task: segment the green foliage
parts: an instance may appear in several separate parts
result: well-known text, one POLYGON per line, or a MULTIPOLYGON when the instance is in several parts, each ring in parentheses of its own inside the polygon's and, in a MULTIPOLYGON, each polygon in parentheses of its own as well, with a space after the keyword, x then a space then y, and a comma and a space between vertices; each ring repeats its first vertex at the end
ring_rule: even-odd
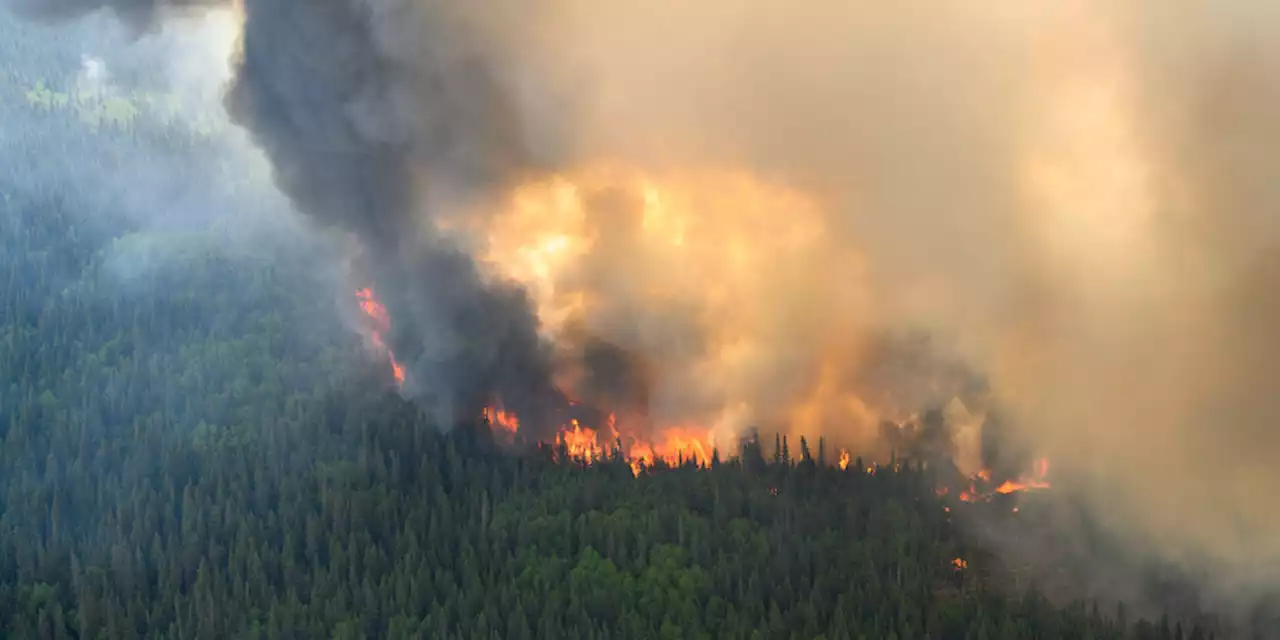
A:
POLYGON ((1080 637, 1067 631, 1085 629, 1096 638, 1120 638, 1121 629, 1079 609, 1057 611, 1034 598, 1007 602, 958 577, 948 562, 961 547, 923 471, 907 463, 870 473, 781 461, 756 467, 731 458, 710 471, 676 467, 634 477, 620 460, 589 467, 554 464, 545 451, 519 455, 494 446, 481 426, 441 434, 385 387, 385 372, 357 366, 366 360, 338 325, 323 326, 329 301, 303 261, 294 268, 248 269, 212 250, 177 249, 143 294, 129 293, 102 271, 104 256, 143 245, 114 240, 108 253, 54 232, 75 225, 70 215, 24 207, 10 236, 4 296, 15 303, 0 310, 0 365, 6 373, 0 403, 0 466, 6 479, 0 502, 0 627, 7 637, 261 637, 763 638, 1080 637), (40 257, 60 252, 80 266, 80 285, 72 287, 40 257))
MULTIPOLYGON (((53 62, 0 70, 0 109, 25 121, 35 145, 5 147, 23 158, 0 169, 0 478, 0 638, 1122 638, 1127 628, 1079 608, 1056 610, 1035 597, 1005 600, 949 564, 968 545, 949 524, 924 472, 907 464, 870 473, 794 462, 782 444, 772 464, 756 452, 706 470, 666 469, 636 477, 618 461, 588 467, 554 464, 545 451, 515 453, 494 447, 482 426, 443 434, 388 389, 381 362, 369 362, 333 314, 331 293, 307 251, 282 251, 266 266, 225 254, 217 240, 197 233, 137 233, 126 223, 69 205, 86 200, 70 184, 53 188, 36 173, 76 166, 119 172, 120 159, 139 152, 142 122, 184 120, 212 132, 213 122, 185 113, 175 97, 144 90, 92 94, 72 92, 66 69, 54 83, 53 62)), ((189 152, 199 137, 163 131, 147 144, 189 152)), ((37 37, 8 30, 0 42, 8 61, 37 37)))
POLYGON ((20 95, 23 106, 37 113, 62 117, 66 124, 78 123, 93 132, 105 127, 128 131, 142 117, 162 127, 180 126, 193 136, 207 138, 225 131, 225 124, 207 113, 191 110, 176 94, 111 88, 75 89, 73 79, 66 78, 60 83, 70 88, 60 89, 55 88, 59 83, 43 78, 36 79, 33 84, 24 87, 11 81, 6 83, 0 77, 0 103, 8 102, 11 93, 20 95))

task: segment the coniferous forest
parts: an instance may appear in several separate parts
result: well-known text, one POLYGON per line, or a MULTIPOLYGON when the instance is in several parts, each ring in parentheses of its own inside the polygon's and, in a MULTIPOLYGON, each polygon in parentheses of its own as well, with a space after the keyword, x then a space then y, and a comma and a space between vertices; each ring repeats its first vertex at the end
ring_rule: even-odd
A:
POLYGON ((295 237, 294 223, 267 221, 281 205, 262 195, 270 179, 244 180, 224 155, 244 143, 150 80, 138 59, 106 60, 115 77, 111 91, 84 89, 84 50, 109 49, 115 37, 102 23, 48 32, 4 17, 0 38, 0 403, 0 636, 7 638, 862 638, 870 640, 928 638, 1208 638, 1206 631, 1170 622, 1128 620, 1116 602, 1051 604, 1032 587, 1009 590, 984 577, 986 550, 954 527, 928 471, 909 460, 868 473, 860 462, 840 470, 823 443, 749 444, 740 451, 719 452, 711 469, 665 468, 635 477, 624 461, 568 465, 550 448, 516 452, 497 445, 481 422, 442 432, 392 390, 383 363, 369 359, 337 313, 324 252, 295 237))

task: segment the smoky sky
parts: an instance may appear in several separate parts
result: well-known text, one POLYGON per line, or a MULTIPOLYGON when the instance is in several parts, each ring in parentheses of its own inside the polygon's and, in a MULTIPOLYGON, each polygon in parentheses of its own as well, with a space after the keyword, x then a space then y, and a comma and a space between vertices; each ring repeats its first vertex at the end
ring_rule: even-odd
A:
MULTIPOLYGON (((753 383, 792 384, 831 338, 901 326, 924 331, 987 379, 1002 408, 1001 432, 1021 449, 1052 457, 1055 482, 1109 526, 1173 561, 1209 567, 1224 594, 1252 594, 1280 583, 1280 466, 1280 390, 1276 379, 1280 166, 1271 159, 1280 142, 1280 8, 1263 0, 981 5, 953 0, 920 4, 708 0, 463 2, 243 0, 244 34, 225 104, 267 153, 280 186, 313 220, 358 234, 391 290, 382 292, 396 322, 430 328, 394 346, 407 353, 437 354, 409 363, 447 391, 451 376, 432 362, 457 364, 456 352, 481 359, 441 404, 470 403, 489 392, 525 396, 550 369, 531 306, 508 286, 486 280, 470 256, 440 247, 430 222, 439 210, 487 198, 527 174, 599 158, 665 170, 711 165, 756 172, 812 195, 822 206, 824 247, 857 248, 865 268, 856 273, 821 259, 798 261, 789 278, 809 286, 775 289, 751 305, 783 353, 753 383), (843 329, 813 323, 816 294, 858 300, 857 324, 843 329), (478 309, 503 319, 476 322, 478 309), (437 270, 415 277, 414 264, 437 270)), ((10 2, 54 19, 108 6, 140 30, 189 3, 10 2)), ((594 293, 625 299, 642 274, 633 273, 594 293)), ((640 332, 654 343, 666 335, 661 326, 640 332)), ((612 273, 626 256, 606 259, 612 273)))
POLYGON ((247 128, 272 161, 276 182, 301 210, 323 224, 355 232, 373 258, 370 272, 398 327, 391 345, 414 373, 412 383, 443 424, 474 414, 498 396, 536 425, 551 397, 550 363, 537 334, 537 319, 518 291, 482 282, 469 257, 430 238, 431 205, 422 195, 438 200, 447 188, 449 198, 462 201, 500 185, 520 172, 528 158, 513 114, 495 79, 496 54, 468 41, 467 24, 445 8, 409 2, 370 3, 349 1, 306 3, 268 0, 245 3, 243 43, 225 105, 233 120, 247 128))
MULTIPOLYGON (((448 5, 401 1, 330 0, 304 3, 283 0, 254 0, 236 6, 244 25, 224 103, 231 120, 245 128, 270 161, 275 182, 299 210, 319 224, 356 234, 364 248, 364 277, 381 279, 374 283, 398 326, 391 346, 407 360, 423 398, 445 426, 500 397, 534 423, 555 394, 550 384, 550 361, 538 338, 536 317, 518 290, 483 282, 469 257, 430 238, 432 203, 444 198, 461 203, 511 180, 531 163, 508 99, 496 80, 500 51, 477 41, 465 16, 448 5)), ((114 12, 139 35, 153 31, 164 18, 188 10, 229 4, 210 2, 17 2, 18 13, 45 19, 66 19, 104 8, 114 12)))
MULTIPOLYGON (((894 6, 819 0, 800 5, 778 1, 605 3, 568 0, 537 16, 521 66, 580 88, 575 150, 659 167, 712 164, 746 167, 824 199, 828 241, 858 248, 865 256, 866 274, 828 289, 835 296, 866 288, 868 325, 921 327, 987 376, 1003 408, 1001 431, 1017 448, 1049 456, 1057 485, 1081 498, 1097 519, 1177 562, 1211 566, 1225 593, 1254 590, 1280 583, 1280 506, 1271 489, 1280 485, 1280 403, 1276 377, 1275 256, 1280 249, 1274 111, 1280 99, 1280 8, 1263 1, 973 5, 956 1, 894 6)), ((797 354, 821 340, 800 321, 786 336, 797 354)), ((780 317, 813 294, 770 297, 780 317)), ((820 260, 806 267, 810 282, 830 274, 820 260)))

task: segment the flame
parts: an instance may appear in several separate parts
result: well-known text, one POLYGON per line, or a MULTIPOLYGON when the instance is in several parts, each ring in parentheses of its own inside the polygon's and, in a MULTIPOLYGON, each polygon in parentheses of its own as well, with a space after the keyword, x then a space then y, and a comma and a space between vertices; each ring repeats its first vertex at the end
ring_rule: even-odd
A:
POLYGON ((495 427, 505 432, 513 434, 517 432, 519 428, 519 421, 516 415, 512 412, 507 411, 498 406, 490 406, 483 409, 483 417, 491 427, 495 427))
MULTIPOLYGON (((811 438, 835 435, 846 445, 874 440, 883 421, 905 424, 917 407, 897 407, 889 393, 858 390, 863 345, 856 338, 872 325, 872 301, 861 254, 826 226, 832 217, 821 200, 786 184, 734 169, 695 167, 678 170, 649 170, 598 163, 518 184, 504 196, 485 202, 485 216, 471 211, 445 212, 435 219, 442 231, 478 248, 477 260, 487 276, 516 283, 529 293, 545 337, 559 355, 555 381, 572 405, 582 405, 609 416, 595 425, 581 415, 565 420, 550 443, 569 458, 589 464, 609 457, 615 445, 635 475, 660 464, 709 466, 715 447, 735 448, 746 426, 756 424, 811 438), (642 362, 635 389, 591 390, 581 372, 583 335, 601 339, 642 362)), ((405 372, 383 338, 392 326, 387 310, 367 287, 356 294, 371 323, 370 340, 387 355, 397 382, 403 384, 405 372)), ((499 433, 516 434, 522 421, 496 398, 480 415, 499 433)), ((846 448, 838 458, 839 469, 848 470, 853 458, 846 448)), ((865 473, 875 475, 879 468, 871 463, 865 473)))
POLYGON ((583 335, 600 339, 645 362, 643 407, 628 406, 629 397, 612 405, 582 391, 573 371, 556 371, 561 389, 600 409, 630 414, 617 425, 625 442, 633 438, 654 450, 637 458, 677 460, 682 457, 706 465, 713 445, 732 448, 749 424, 768 425, 811 438, 860 431, 850 442, 874 437, 885 410, 868 405, 855 389, 859 327, 870 325, 870 295, 861 254, 827 231, 829 215, 821 200, 784 183, 732 168, 696 167, 645 169, 599 161, 518 184, 479 216, 470 211, 446 212, 438 220, 442 231, 478 248, 478 260, 488 277, 518 283, 529 293, 544 335, 566 362, 579 362, 583 335), (776 383, 783 366, 795 371, 793 384, 776 383), (801 348, 803 342, 821 342, 822 349, 801 348))
MULTIPOLYGON (((631 437, 625 443, 618 430, 616 415, 611 413, 606 416, 599 428, 586 425, 576 418, 570 419, 558 429, 552 443, 558 451, 563 449, 567 461, 589 465, 608 458, 616 444, 622 444, 620 454, 636 476, 653 467, 660 461, 671 467, 691 463, 699 467, 710 467, 713 445, 710 435, 691 428, 670 428, 661 430, 648 439, 631 437)), ((496 403, 483 409, 481 417, 491 426, 505 433, 514 435, 520 428, 519 417, 496 403)), ((569 406, 576 406, 579 402, 569 399, 569 406)))
POLYGON ((573 419, 568 428, 560 431, 556 439, 556 445, 562 445, 567 449, 569 457, 574 460, 590 463, 604 458, 605 450, 597 443, 597 431, 581 426, 578 420, 573 419))
POLYGON ((670 428, 662 431, 661 438, 654 446, 654 454, 669 464, 691 461, 700 466, 708 466, 710 462, 710 455, 709 434, 699 436, 693 429, 679 428, 670 428))
POLYGON ((360 307, 369 320, 371 325, 368 336, 375 349, 387 355, 393 376, 399 385, 403 385, 405 381, 405 369, 396 358, 394 353, 387 345, 383 336, 391 330, 390 317, 385 306, 377 298, 371 288, 367 287, 357 290, 356 295, 360 307))
MULTIPOLYGON (((709 467, 715 440, 713 429, 675 426, 657 429, 651 438, 632 438, 632 443, 621 453, 635 476, 652 467, 660 460, 670 467, 690 463, 700 467, 709 467)), ((558 431, 555 440, 556 447, 562 447, 571 461, 590 464, 606 458, 608 450, 601 443, 602 435, 611 440, 621 441, 616 414, 609 413, 601 430, 582 425, 578 419, 572 419, 558 431)), ((370 323, 368 337, 375 347, 386 355, 397 383, 403 385, 406 372, 382 337, 390 330, 391 322, 386 307, 377 298, 371 288, 365 287, 356 291, 358 304, 370 323)), ((1046 480, 1049 464, 1046 458, 1036 459, 1034 475, 1004 482, 991 491, 981 491, 977 485, 991 483, 992 472, 983 468, 972 476, 969 489, 959 492, 959 500, 969 502, 988 499, 995 494, 1005 494, 1051 487, 1046 480)), ((520 430, 520 420, 516 414, 496 403, 483 409, 481 417, 491 426, 506 434, 514 434, 520 430)), ((851 455, 848 449, 840 449, 837 465, 842 470, 847 470, 851 463, 851 455)), ((938 496, 946 496, 950 490, 946 486, 935 489, 938 496)), ((877 465, 873 463, 865 469, 872 476, 877 472, 877 465)), ((580 403, 570 397, 567 404, 574 406, 580 403)))
MULTIPOLYGON (((973 475, 970 479, 970 484, 968 488, 960 492, 958 496, 961 501, 968 502, 986 501, 992 499, 996 494, 1004 495, 1035 490, 1050 489, 1051 485, 1046 479, 1049 469, 1049 459, 1041 457, 1035 461, 1032 472, 1016 479, 1005 480, 993 489, 989 489, 992 475, 990 469, 983 469, 973 475)), ((947 491, 945 487, 938 489, 940 495, 945 495, 947 491)))
POLYGON ((968 565, 966 560, 960 557, 956 557, 951 561, 951 565, 957 570, 961 570, 966 569, 968 565))
MULTIPOLYGON (((699 467, 709 467, 711 462, 712 440, 708 434, 700 434, 698 430, 686 428, 669 428, 658 431, 651 439, 630 438, 630 443, 623 443, 622 455, 635 475, 652 468, 660 461, 668 466, 676 466, 691 463, 699 467)), ((611 443, 622 440, 616 426, 617 422, 614 414, 610 413, 601 429, 594 429, 583 425, 576 419, 572 419, 557 432, 556 444, 565 446, 571 460, 582 463, 589 464, 605 458, 609 448, 601 445, 601 441, 611 443)))

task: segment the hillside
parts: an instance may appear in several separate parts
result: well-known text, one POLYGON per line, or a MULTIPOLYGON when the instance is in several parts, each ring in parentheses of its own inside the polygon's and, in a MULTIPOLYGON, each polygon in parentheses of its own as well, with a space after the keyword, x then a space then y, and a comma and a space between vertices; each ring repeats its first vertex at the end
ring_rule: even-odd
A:
POLYGON ((719 451, 709 468, 662 466, 638 475, 622 460, 579 464, 551 446, 524 450, 499 445, 484 421, 442 429, 387 385, 385 363, 371 359, 334 304, 335 268, 324 260, 325 237, 296 234, 297 222, 259 175, 226 158, 245 151, 232 130, 161 86, 93 92, 82 88, 84 60, 43 44, 25 28, 0 20, 0 48, 6 49, 0 84, 0 437, 0 634, 7 638, 897 638, 1206 638, 1200 629, 1125 620, 1114 605, 1055 607, 1026 584, 1014 591, 985 577, 993 553, 956 528, 933 475, 916 462, 841 468, 821 441, 719 451))

